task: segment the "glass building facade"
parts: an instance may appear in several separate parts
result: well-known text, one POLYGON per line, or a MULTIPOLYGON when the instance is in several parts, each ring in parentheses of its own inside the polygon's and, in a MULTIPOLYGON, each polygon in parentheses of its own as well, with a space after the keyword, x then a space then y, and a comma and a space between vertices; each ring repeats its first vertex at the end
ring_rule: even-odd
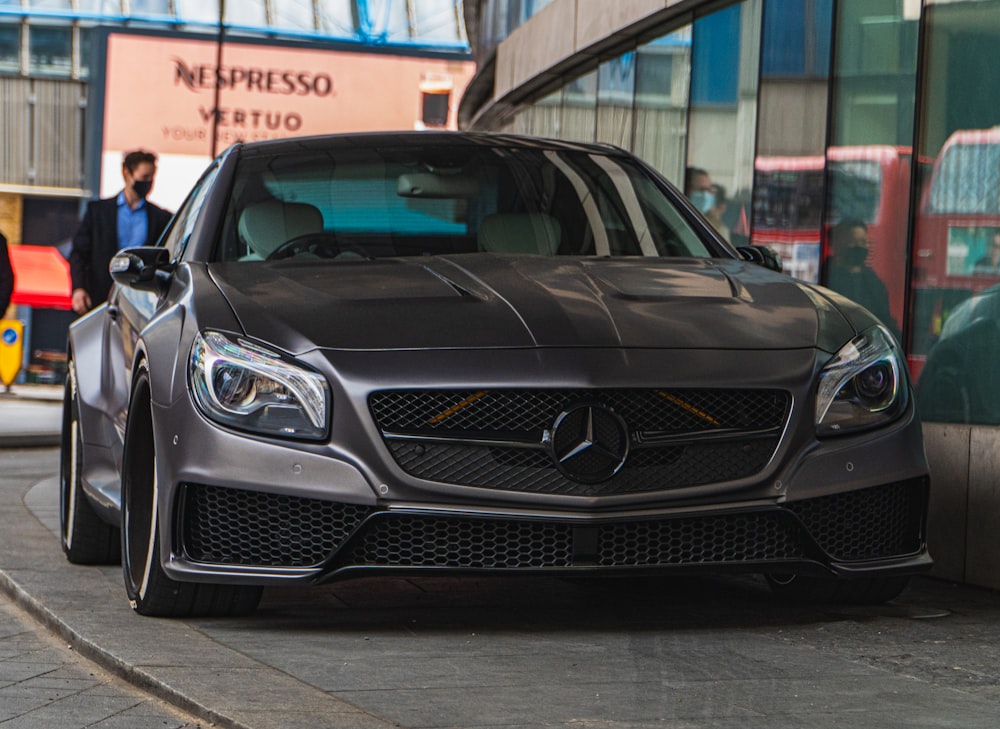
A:
MULTIPOLYGON (((626 30, 611 51, 579 54, 579 65, 561 62, 560 83, 473 117, 480 128, 613 143, 635 152, 683 190, 689 170, 707 173, 713 195, 705 214, 732 242, 766 245, 781 253, 788 275, 826 285, 863 303, 885 320, 906 347, 924 421, 1000 425, 1000 378, 994 374, 1000 357, 1000 112, 994 87, 1000 84, 994 56, 1000 54, 1000 0, 745 0, 734 3, 674 3, 691 9, 673 14, 654 27, 642 22, 631 41, 626 30)), ((481 2, 478 17, 486 55, 497 45, 496 27, 528 22, 538 2, 481 2)))

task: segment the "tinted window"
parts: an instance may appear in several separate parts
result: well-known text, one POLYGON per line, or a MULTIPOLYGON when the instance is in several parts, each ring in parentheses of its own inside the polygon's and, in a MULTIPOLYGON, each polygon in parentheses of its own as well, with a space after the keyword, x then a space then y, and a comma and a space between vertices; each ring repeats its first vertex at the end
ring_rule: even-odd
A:
POLYGON ((643 255, 708 256, 709 250, 654 179, 626 158, 563 150, 467 147, 461 148, 346 150, 299 153, 282 152, 273 157, 249 157, 240 162, 218 258, 225 260, 257 260, 288 255, 381 257, 482 251, 550 255, 643 255))
POLYGON ((198 214, 217 175, 219 169, 217 165, 213 165, 203 176, 192 190, 187 199, 175 215, 162 240, 162 244, 171 251, 171 259, 176 260, 181 257, 193 230, 198 220, 198 214))

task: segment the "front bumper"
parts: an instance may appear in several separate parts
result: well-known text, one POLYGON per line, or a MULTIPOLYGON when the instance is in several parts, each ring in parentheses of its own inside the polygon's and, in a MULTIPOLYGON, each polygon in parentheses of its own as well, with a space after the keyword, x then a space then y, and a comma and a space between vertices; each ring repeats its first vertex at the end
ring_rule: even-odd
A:
MULTIPOLYGON (((182 396, 154 416, 158 458, 163 568, 169 576, 180 581, 256 584, 283 582, 319 583, 362 572, 453 570, 480 572, 595 572, 650 570, 738 570, 850 576, 918 572, 930 567, 925 538, 928 481, 919 424, 912 410, 887 428, 821 441, 812 436, 808 392, 792 389, 792 415, 775 453, 760 471, 700 485, 685 477, 675 488, 625 490, 617 493, 550 493, 549 482, 529 491, 466 485, 412 474, 395 461, 368 411, 367 394, 378 374, 375 366, 366 369, 365 387, 338 389, 330 443, 284 444, 235 433, 206 422, 182 396)), ((750 385, 773 389, 775 382, 765 378, 750 385)), ((435 370, 422 361, 415 371, 435 370)), ((686 385, 695 378, 690 373, 679 379, 686 385)))
POLYGON ((180 550, 167 567, 177 579, 268 583, 274 581, 322 582, 364 571, 424 571, 549 572, 697 569, 705 570, 790 571, 844 576, 922 571, 930 566, 923 533, 929 492, 926 477, 771 506, 749 504, 637 514, 627 513, 588 518, 539 513, 510 513, 430 507, 425 505, 367 506, 185 483, 181 490, 180 550))

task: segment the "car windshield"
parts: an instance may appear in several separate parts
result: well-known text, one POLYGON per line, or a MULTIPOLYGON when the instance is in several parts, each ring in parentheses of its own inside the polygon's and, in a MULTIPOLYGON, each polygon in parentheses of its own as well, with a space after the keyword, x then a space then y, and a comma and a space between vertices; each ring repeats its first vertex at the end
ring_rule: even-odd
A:
POLYGON ((440 147, 314 149, 273 154, 247 154, 239 163, 215 260, 248 261, 302 256, 341 259, 485 252, 556 256, 711 256, 710 249, 652 177, 625 157, 591 151, 503 146, 457 145, 440 147))

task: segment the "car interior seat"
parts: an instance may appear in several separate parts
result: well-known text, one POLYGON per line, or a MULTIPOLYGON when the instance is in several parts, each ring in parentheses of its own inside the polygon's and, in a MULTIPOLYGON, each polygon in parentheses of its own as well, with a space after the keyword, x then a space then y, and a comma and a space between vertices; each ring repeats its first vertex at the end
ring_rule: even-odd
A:
POLYGON ((545 213, 498 213, 483 217, 478 232, 478 243, 480 250, 488 252, 505 253, 524 253, 551 256, 556 254, 561 242, 561 225, 557 219, 545 213))
POLYGON ((277 200, 268 200, 245 207, 238 221, 238 233, 249 249, 248 254, 240 260, 263 260, 285 243, 300 236, 323 231, 323 220, 321 212, 311 204, 284 202, 277 200))

